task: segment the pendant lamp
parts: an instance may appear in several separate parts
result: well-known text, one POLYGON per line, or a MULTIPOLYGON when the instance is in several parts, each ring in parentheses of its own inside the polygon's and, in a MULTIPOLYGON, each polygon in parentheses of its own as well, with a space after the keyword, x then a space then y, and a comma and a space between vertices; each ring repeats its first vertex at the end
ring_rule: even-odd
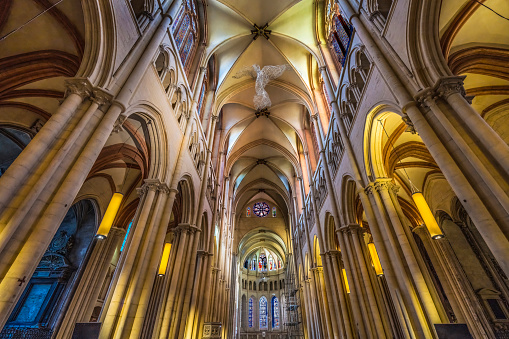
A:
POLYGON ((381 276, 384 274, 375 246, 373 242, 369 242, 371 243, 368 243, 368 247, 370 254, 375 270, 375 272, 377 276, 381 276))
POLYGON ((342 272, 343 276, 345 285, 345 289, 348 294, 350 293, 350 290, 347 277, 346 272, 346 271, 343 267, 342 272))
POLYGON ((440 239, 444 237, 444 235, 441 230, 437 223, 435 218, 432 213, 422 193, 417 191, 412 194, 412 197, 423 220, 433 240, 434 239, 440 239))
POLYGON ((118 192, 114 193, 111 199, 103 218, 99 227, 97 231, 96 238, 101 239, 105 239, 107 236, 112 226, 118 211, 123 198, 123 194, 118 192))
POLYGON ((163 251, 159 268, 158 272, 158 276, 164 276, 168 265, 171 248, 171 244, 169 243, 165 243, 163 251))

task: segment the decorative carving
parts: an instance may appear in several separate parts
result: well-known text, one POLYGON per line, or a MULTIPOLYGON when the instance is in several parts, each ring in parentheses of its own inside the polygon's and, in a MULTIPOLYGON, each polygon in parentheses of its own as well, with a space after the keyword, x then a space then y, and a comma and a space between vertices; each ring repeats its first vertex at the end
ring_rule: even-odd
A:
POLYGON ((100 106, 102 106, 110 103, 113 98, 113 96, 103 90, 99 89, 93 89, 92 93, 91 100, 96 103, 100 106))
POLYGON ((253 40, 255 40, 259 37, 262 36, 269 40, 269 34, 271 34, 271 30, 268 30, 268 24, 267 22, 264 26, 260 27, 256 24, 253 25, 254 30, 251 30, 251 34, 253 34, 253 40))
POLYGON ((30 128, 30 130, 34 132, 34 133, 38 133, 44 125, 44 123, 39 119, 38 118, 30 128))
POLYGON ((92 86, 88 80, 83 78, 74 78, 70 79, 66 79, 64 82, 66 87, 65 97, 66 97, 70 94, 77 94, 83 99, 90 96, 92 92, 92 86))
POLYGON ((446 99, 450 95, 458 93, 465 97, 466 93, 463 85, 463 81, 465 78, 465 76, 460 76, 458 77, 448 77, 440 79, 435 86, 436 93, 442 97, 446 99))
POLYGON ((113 133, 117 133, 123 131, 124 131, 123 124, 127 119, 127 116, 121 114, 117 119, 115 123, 112 131, 113 133))
POLYGON ((402 117, 402 119, 406 125, 407 127, 405 130, 405 132, 408 132, 412 134, 417 134, 416 130, 415 129, 414 125, 411 120, 407 115, 406 115, 402 117))

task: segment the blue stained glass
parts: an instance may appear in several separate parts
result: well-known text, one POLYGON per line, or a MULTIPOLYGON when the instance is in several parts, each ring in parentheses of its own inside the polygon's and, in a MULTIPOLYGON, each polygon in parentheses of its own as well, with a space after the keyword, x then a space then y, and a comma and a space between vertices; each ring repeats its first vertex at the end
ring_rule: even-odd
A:
POLYGON ((174 31, 176 30, 178 26, 181 21, 183 15, 185 11, 184 7, 182 7, 177 16, 177 17, 172 26, 172 31, 174 31))
POLYGON ((248 322, 249 329, 253 327, 253 298, 250 298, 249 301, 248 322))
POLYGON ((188 36, 184 46, 183 47, 180 52, 180 54, 181 60, 184 66, 185 66, 187 62, 192 48, 194 44, 194 34, 192 33, 191 32, 188 36))
POLYGON ((125 236, 122 243, 120 251, 123 251, 124 248, 130 231, 132 226, 133 221, 131 221, 128 226, 125 236))
POLYGON ((260 317, 259 324, 260 324, 259 328, 262 329, 266 329, 268 328, 267 317, 267 300, 263 295, 260 299, 259 303, 260 309, 260 317))
POLYGON ((199 101, 198 108, 198 112, 197 110, 199 117, 201 114, 202 106, 205 93, 205 81, 202 85, 199 101))
POLYGON ((180 48, 181 45, 190 25, 190 16, 186 14, 180 26, 176 36, 175 37, 176 42, 178 47, 180 48))
POLYGON ((339 63, 342 64, 345 58, 338 41, 333 36, 332 42, 332 46, 334 51, 336 55, 336 57, 339 63))
POLYGON ((279 303, 278 298, 274 296, 272 299, 272 328, 279 328, 279 303))

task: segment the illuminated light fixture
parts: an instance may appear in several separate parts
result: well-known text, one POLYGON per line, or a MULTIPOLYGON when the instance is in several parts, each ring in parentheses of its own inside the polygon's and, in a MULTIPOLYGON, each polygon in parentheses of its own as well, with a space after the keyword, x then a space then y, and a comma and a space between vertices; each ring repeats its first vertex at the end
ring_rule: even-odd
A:
POLYGON ((168 265, 171 248, 171 244, 169 243, 165 243, 163 251, 159 268, 158 272, 158 276, 164 276, 168 265))
POLYGON ((101 239, 105 239, 107 236, 113 224, 113 222, 116 216, 123 198, 123 193, 114 193, 107 208, 103 218, 99 227, 96 234, 96 238, 101 239))
POLYGON ((350 290, 347 277, 346 272, 347 271, 343 268, 342 270, 345 286, 346 291, 349 295, 350 291, 350 290))
MULTIPOLYGON (((403 166, 403 171, 404 171, 409 181, 412 193, 412 197, 417 208, 433 240, 440 239, 445 237, 445 236, 438 225, 423 195, 415 186, 412 182, 409 176, 404 167, 403 166)), ((397 155, 400 166, 402 163, 401 159, 394 146, 393 143, 390 143, 394 152, 397 155)), ((391 140, 381 120, 379 119, 378 121, 382 127, 389 141, 391 140)))
POLYGON ((440 239, 444 237, 444 235, 441 230, 436 221, 424 197, 421 192, 417 191, 412 194, 412 197, 423 220, 433 240, 434 239, 440 239))
POLYGON ((373 242, 369 242, 371 243, 368 243, 368 248, 370 253, 374 268, 375 268, 375 272, 377 276, 381 276, 384 274, 375 246, 373 242))

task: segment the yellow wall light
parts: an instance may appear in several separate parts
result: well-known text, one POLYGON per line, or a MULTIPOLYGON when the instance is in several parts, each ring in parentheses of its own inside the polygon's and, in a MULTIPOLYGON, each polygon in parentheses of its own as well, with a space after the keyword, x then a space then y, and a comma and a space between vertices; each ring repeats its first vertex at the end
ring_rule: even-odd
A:
POLYGON ((158 273, 158 276, 164 276, 168 265, 171 248, 171 244, 169 243, 165 243, 162 255, 158 273))
POLYGON ((377 276, 381 276, 384 274, 383 271, 374 243, 370 242, 372 243, 368 243, 368 247, 371 257, 375 271, 375 272, 377 276))
POLYGON ((112 226, 118 211, 123 198, 123 194, 116 192, 118 193, 114 193, 107 208, 103 218, 99 227, 96 234, 96 238, 101 239, 105 239, 107 236, 112 226))
POLYGON ((342 272, 343 275, 345 286, 346 291, 349 295, 350 291, 350 290, 347 277, 346 272, 346 271, 343 267, 342 272))
POLYGON ((434 239, 440 239, 444 237, 444 235, 441 230, 436 221, 424 197, 421 192, 416 192, 411 195, 423 220, 433 240, 434 239))

